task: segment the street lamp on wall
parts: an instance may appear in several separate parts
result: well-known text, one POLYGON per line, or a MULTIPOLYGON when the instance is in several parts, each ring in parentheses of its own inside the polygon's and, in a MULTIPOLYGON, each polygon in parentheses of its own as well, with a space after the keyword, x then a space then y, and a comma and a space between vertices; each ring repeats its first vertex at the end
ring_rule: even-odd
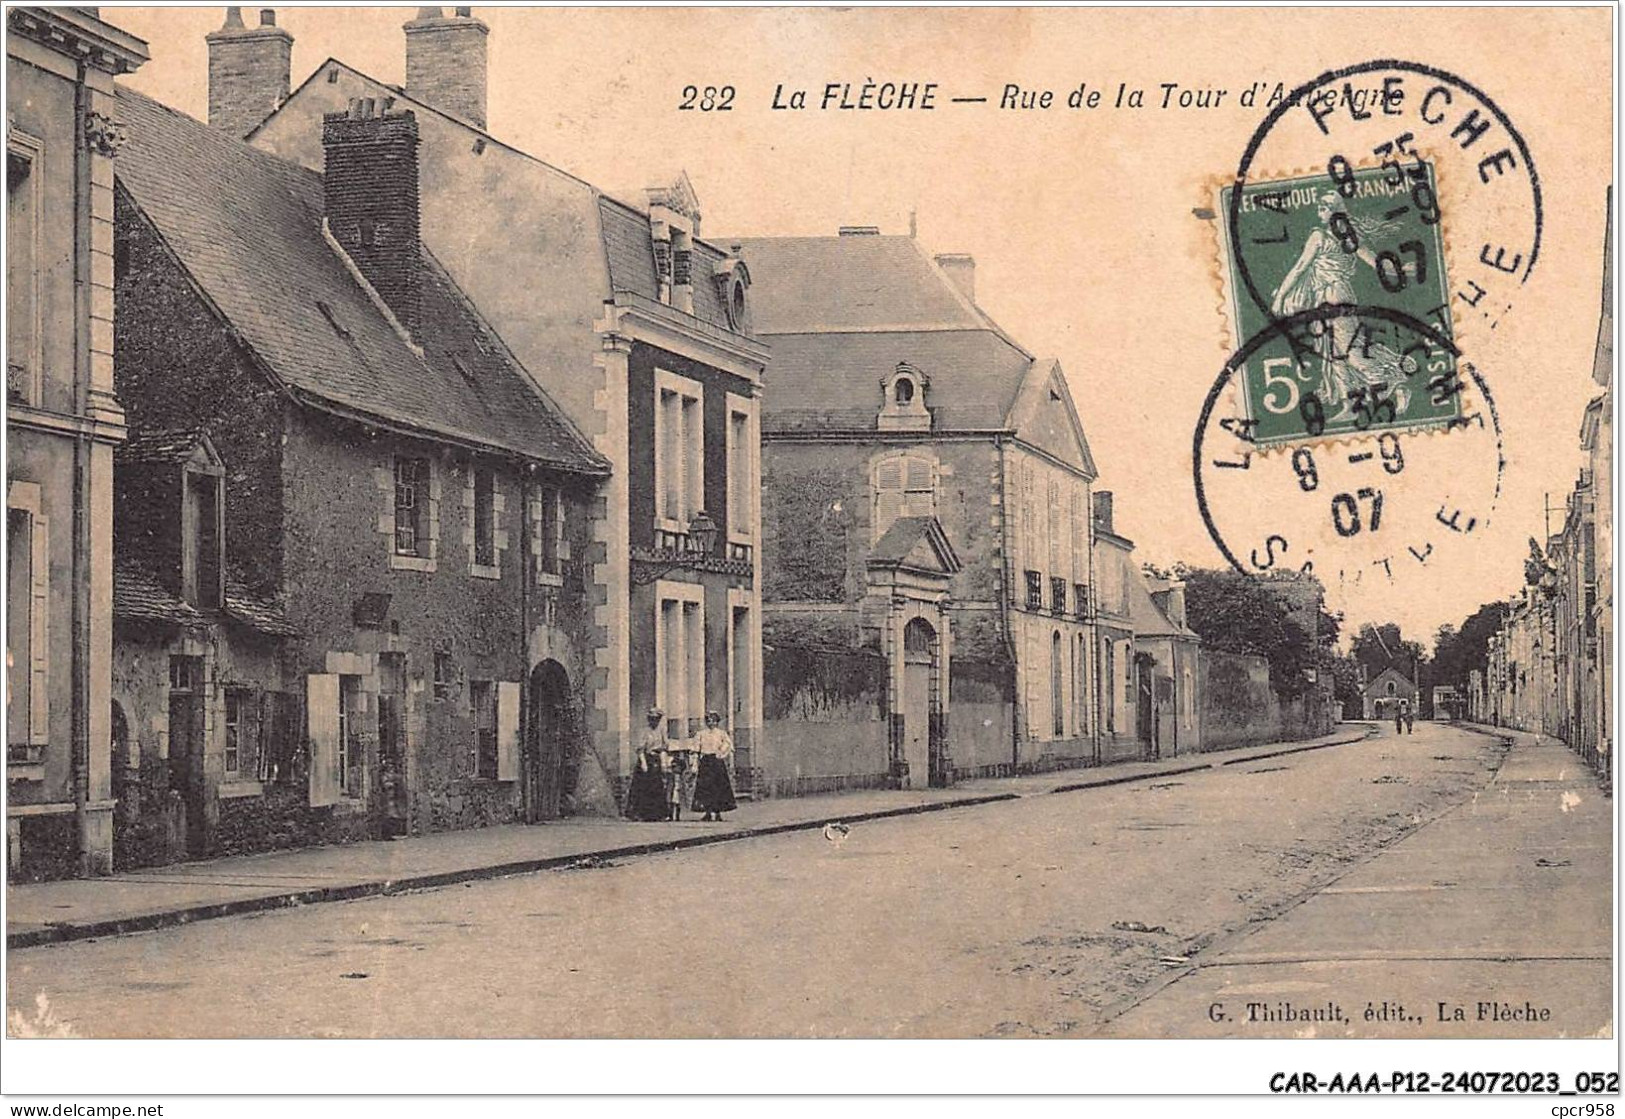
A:
POLYGON ((688 535, 691 550, 702 557, 711 555, 719 534, 719 529, 716 523, 704 510, 699 510, 691 518, 688 528, 688 535))

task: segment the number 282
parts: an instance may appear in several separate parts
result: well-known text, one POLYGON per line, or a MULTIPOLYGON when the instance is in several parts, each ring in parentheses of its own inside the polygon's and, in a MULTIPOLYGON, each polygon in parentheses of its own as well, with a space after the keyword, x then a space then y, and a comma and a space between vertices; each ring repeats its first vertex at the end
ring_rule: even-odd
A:
POLYGON ((680 111, 731 111, 736 89, 732 85, 699 87, 692 85, 683 87, 681 102, 678 107, 680 111))

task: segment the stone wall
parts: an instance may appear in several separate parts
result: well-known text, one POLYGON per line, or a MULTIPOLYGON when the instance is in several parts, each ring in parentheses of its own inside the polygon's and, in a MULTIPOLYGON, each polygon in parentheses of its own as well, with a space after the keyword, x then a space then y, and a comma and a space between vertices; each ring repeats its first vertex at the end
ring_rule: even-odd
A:
POLYGON ((772 768, 763 776, 772 795, 797 795, 885 785, 888 772, 887 726, 884 718, 886 665, 880 654, 863 649, 772 646, 764 651, 764 737, 772 768))

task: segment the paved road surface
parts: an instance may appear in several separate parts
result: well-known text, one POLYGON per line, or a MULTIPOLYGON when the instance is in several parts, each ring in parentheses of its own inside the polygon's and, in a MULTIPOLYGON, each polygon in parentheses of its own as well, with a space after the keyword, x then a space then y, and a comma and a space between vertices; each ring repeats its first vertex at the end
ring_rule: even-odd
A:
MULTIPOLYGON (((1208 996, 1169 1003, 1191 956, 1268 924, 1432 819, 1487 796, 1504 749, 1491 737, 1419 723, 1417 733, 1155 781, 863 824, 838 848, 813 831, 655 856, 601 869, 554 871, 415 894, 242 917, 128 937, 11 952, 8 999, 14 1029, 115 1037, 460 1036, 576 1037, 637 1036, 1081 1036, 1130 1022, 1135 1004, 1150 995, 1159 1010, 1143 1021, 1156 1037, 1208 1033, 1208 996)), ((1331 918, 1357 938, 1395 919, 1349 893, 1356 903, 1331 918)), ((1468 875, 1475 838, 1468 833, 1438 852, 1440 875, 1468 875)), ((1574 837, 1561 825, 1549 837, 1556 858, 1574 837)), ((1568 1019, 1540 1027, 1547 1034, 1576 1029, 1568 1019)))

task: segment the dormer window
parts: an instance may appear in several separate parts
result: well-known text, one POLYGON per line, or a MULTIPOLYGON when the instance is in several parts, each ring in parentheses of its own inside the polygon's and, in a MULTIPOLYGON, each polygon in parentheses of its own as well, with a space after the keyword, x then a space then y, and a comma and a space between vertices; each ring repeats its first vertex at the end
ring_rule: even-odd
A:
POLYGON ((748 312, 746 293, 750 283, 750 275, 745 263, 734 255, 713 264, 712 276, 730 328, 738 333, 748 333, 748 312))
POLYGON ((929 378, 921 371, 903 361, 882 382, 882 403, 877 418, 877 427, 881 430, 903 430, 907 431, 930 430, 932 417, 924 401, 929 389, 929 378))
POLYGON ((224 546, 221 474, 210 469, 188 465, 184 473, 184 502, 182 514, 182 597, 187 602, 204 610, 220 610, 224 604, 223 582, 224 546))

